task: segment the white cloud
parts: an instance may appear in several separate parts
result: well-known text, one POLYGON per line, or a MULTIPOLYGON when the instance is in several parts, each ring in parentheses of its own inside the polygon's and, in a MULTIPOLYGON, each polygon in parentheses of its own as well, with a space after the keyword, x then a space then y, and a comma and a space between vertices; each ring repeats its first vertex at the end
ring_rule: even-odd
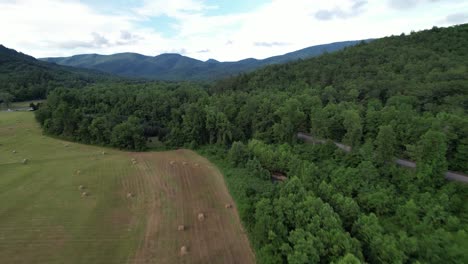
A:
POLYGON ((468 2, 460 0, 437 1, 433 0, 414 0, 414 4, 404 10, 400 1, 331 0, 327 1, 293 0, 274 0, 247 12, 208 16, 205 12, 215 13, 217 7, 208 5, 204 0, 161 0, 145 1, 137 6, 123 8, 111 14, 99 12, 94 8, 77 0, 32 0, 4 1, 0 0, 0 43, 36 57, 55 56, 67 56, 83 53, 95 53, 108 54, 120 52, 136 52, 153 56, 164 52, 183 51, 185 55, 204 60, 214 58, 221 61, 242 59, 248 57, 263 58, 288 52, 313 45, 337 41, 372 38, 429 28, 433 26, 448 26, 455 21, 463 21, 468 10, 468 2), (159 25, 150 25, 151 19, 158 16, 170 17, 174 22, 170 25, 174 33, 169 36, 158 31, 159 25))
POLYGON ((457 24, 466 23, 468 22, 468 11, 463 12, 459 12, 451 14, 446 17, 446 22, 451 23, 457 24))
POLYGON ((368 1, 364 0, 355 0, 348 3, 349 5, 344 8, 340 6, 336 6, 332 9, 324 9, 320 10, 315 13, 315 18, 319 19, 320 20, 328 20, 336 18, 340 18, 344 19, 360 15, 361 13, 365 11, 366 6, 368 5, 368 1))
POLYGON ((14 48, 21 49, 25 52, 30 52, 37 56, 45 54, 60 54, 63 50, 60 50, 60 45, 65 50, 73 47, 73 43, 80 44, 76 46, 78 50, 83 47, 103 47, 108 43, 111 36, 103 33, 112 32, 117 28, 131 28, 131 22, 129 18, 104 15, 95 13, 92 9, 87 6, 74 1, 41 1, 23 0, 12 2, 0 2, 0 22, 3 26, 0 32, 0 41, 6 45, 14 48))
POLYGON ((148 17, 164 15, 171 17, 182 17, 187 14, 199 12, 208 9, 216 8, 215 6, 211 6, 204 4, 204 2, 200 0, 145 0, 142 6, 132 9, 137 13, 144 16, 148 17))

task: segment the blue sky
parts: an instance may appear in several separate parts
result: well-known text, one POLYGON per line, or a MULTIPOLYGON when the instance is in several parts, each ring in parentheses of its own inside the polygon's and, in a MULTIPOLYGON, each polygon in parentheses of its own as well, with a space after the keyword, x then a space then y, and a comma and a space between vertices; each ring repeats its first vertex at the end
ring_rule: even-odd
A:
POLYGON ((126 0, 105 1, 97 0, 0 0, 0 44, 37 57, 64 56, 87 53, 111 54, 121 52, 135 52, 152 56, 169 52, 175 52, 202 60, 212 58, 222 61, 232 61, 250 57, 261 58, 282 54, 310 46, 339 41, 383 37, 439 26, 448 26, 457 24, 468 23, 468 1, 458 0, 331 0, 324 1, 308 0, 141 0, 134 1, 126 0))

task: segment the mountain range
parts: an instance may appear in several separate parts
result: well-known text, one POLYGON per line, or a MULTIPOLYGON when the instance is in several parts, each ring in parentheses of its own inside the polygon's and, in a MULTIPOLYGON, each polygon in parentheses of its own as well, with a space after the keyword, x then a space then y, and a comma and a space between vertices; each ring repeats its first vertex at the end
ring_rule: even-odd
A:
POLYGON ((69 57, 41 58, 41 60, 62 65, 97 70, 121 76, 172 81, 189 80, 212 80, 235 75, 239 73, 248 72, 267 65, 283 63, 301 59, 305 59, 320 55, 327 52, 331 52, 340 50, 346 47, 355 45, 363 41, 368 42, 372 40, 345 41, 313 46, 286 54, 272 57, 261 60, 250 58, 233 62, 222 62, 212 59, 205 61, 195 59, 178 54, 170 53, 162 54, 154 57, 142 55, 137 53, 121 53, 110 55, 89 54, 77 55, 69 57))

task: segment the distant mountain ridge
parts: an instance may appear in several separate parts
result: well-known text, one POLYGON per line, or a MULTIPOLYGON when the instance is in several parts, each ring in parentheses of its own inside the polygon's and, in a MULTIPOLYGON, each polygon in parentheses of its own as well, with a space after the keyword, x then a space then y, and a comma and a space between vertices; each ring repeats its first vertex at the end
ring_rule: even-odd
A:
POLYGON ((346 47, 356 45, 363 41, 368 42, 372 39, 367 40, 345 41, 313 46, 307 48, 277 56, 261 60, 250 58, 233 62, 222 62, 212 59, 205 61, 195 59, 178 54, 170 53, 162 54, 154 57, 142 55, 137 53, 121 53, 109 55, 89 54, 77 55, 69 57, 41 58, 41 60, 61 65, 91 69, 97 70, 126 77, 131 77, 173 81, 190 80, 211 80, 230 76, 244 72, 248 72, 267 65, 283 63, 300 59, 305 59, 320 55, 327 52, 332 52, 340 50, 346 47))

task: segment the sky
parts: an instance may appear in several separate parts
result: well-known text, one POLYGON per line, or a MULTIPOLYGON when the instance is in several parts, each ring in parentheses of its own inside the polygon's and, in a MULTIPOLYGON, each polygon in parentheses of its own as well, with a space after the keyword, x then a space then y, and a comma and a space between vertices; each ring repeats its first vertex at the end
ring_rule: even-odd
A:
POLYGON ((0 44, 33 56, 37 58, 65 56, 88 53, 109 54, 124 52, 134 52, 150 56, 155 56, 162 53, 176 53, 202 60, 213 58, 220 61, 234 61, 247 58, 255 58, 260 59, 293 51, 310 46, 340 41, 376 38, 432 28, 433 26, 444 27, 459 24, 468 23, 468 1, 464 0, 271 0, 116 0, 110 1, 94 0, 0 0, 0 44))

